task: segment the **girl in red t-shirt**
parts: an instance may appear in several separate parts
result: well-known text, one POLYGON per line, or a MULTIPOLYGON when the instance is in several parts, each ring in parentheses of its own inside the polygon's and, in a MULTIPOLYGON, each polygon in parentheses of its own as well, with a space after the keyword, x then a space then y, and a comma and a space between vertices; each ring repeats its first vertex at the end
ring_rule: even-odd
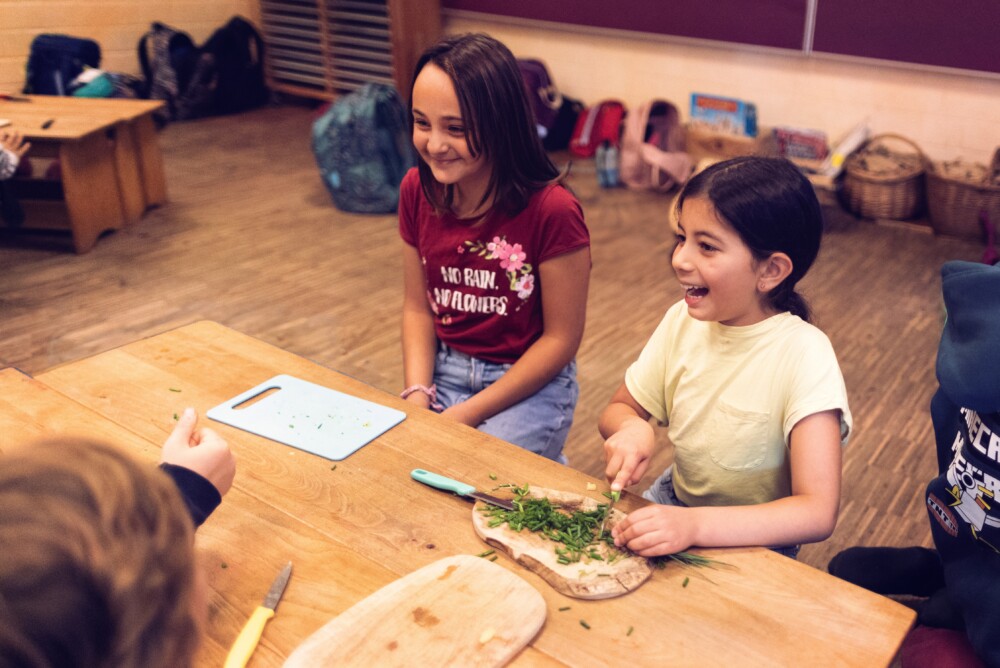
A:
POLYGON ((504 45, 483 33, 448 38, 427 50, 417 62, 410 98, 413 141, 420 160, 402 181, 399 210, 405 286, 402 329, 406 399, 554 460, 565 461, 562 452, 578 394, 574 359, 582 337, 590 267, 589 236, 578 201, 560 184, 561 175, 542 148, 516 59, 504 45))

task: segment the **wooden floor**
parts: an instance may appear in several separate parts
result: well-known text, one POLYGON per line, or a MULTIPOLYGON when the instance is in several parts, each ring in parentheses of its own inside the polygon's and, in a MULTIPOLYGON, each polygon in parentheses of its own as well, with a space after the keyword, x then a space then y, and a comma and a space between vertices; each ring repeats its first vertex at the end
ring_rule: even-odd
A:
MULTIPOLYGON (((6 241, 0 248, 0 366, 15 366, 29 374, 200 319, 211 319, 393 392, 402 388, 398 314, 401 307, 400 244, 395 217, 338 213, 322 186, 310 149, 311 110, 279 106, 239 116, 173 124, 162 133, 170 203, 148 214, 137 226, 105 237, 85 256, 32 241, 6 241)), ((939 266, 948 259, 976 259, 981 251, 974 243, 935 237, 911 228, 862 222, 832 208, 828 210, 828 232, 818 262, 802 285, 840 358, 856 424, 846 451, 841 520, 831 540, 802 549, 801 560, 822 569, 834 552, 852 544, 887 545, 931 544, 921 494, 934 471, 933 439, 927 407, 935 386, 933 366, 943 315, 939 281, 939 266)), ((593 241, 593 266, 587 328, 578 358, 581 396, 566 451, 573 467, 601 477, 603 464, 597 417, 665 310, 682 294, 669 268, 668 196, 597 188, 592 161, 575 164, 570 182, 582 202, 593 241)), ((669 451, 658 455, 657 470, 669 461, 669 451)))

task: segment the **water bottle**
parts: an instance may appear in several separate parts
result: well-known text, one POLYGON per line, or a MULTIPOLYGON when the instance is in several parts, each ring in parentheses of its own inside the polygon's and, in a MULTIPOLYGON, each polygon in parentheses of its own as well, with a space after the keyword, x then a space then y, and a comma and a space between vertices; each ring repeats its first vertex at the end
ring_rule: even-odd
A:
POLYGON ((607 149, 609 145, 609 141, 605 141, 597 147, 595 154, 595 167, 599 186, 603 188, 607 187, 606 176, 606 159, 607 149))
POLYGON ((613 188, 619 186, 619 153, 618 149, 615 145, 608 143, 605 153, 605 187, 613 188))

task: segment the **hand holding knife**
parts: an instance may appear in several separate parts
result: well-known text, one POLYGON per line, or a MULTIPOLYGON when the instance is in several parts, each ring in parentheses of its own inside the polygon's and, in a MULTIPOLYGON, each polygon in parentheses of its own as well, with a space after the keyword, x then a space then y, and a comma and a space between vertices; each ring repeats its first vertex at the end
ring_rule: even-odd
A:
POLYGON ((225 661, 224 668, 243 668, 249 660, 259 641, 267 621, 274 616, 276 608, 292 572, 292 565, 290 561, 279 573, 268 592, 261 606, 257 607, 238 636, 225 661))

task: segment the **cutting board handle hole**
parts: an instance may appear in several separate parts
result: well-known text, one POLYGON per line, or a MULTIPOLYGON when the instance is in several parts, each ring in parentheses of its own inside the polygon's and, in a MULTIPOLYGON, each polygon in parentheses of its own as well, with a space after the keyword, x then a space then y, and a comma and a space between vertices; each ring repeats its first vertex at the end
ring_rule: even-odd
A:
POLYGON ((272 386, 232 407, 235 410, 242 410, 248 408, 252 405, 277 392, 281 389, 280 387, 272 386))

